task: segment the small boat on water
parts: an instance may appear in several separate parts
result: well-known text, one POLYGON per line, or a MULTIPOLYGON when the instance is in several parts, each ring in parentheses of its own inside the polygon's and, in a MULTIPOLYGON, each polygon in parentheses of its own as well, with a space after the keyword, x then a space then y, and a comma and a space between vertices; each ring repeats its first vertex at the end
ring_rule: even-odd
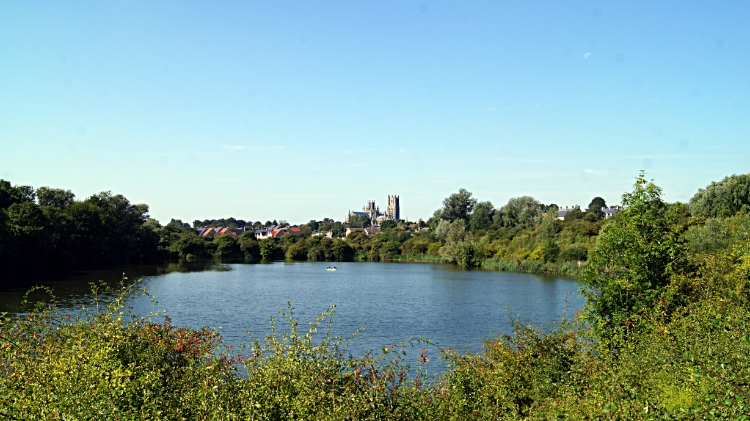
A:
POLYGON ((335 271, 338 269, 334 267, 330 267, 325 270, 330 271, 335 271))

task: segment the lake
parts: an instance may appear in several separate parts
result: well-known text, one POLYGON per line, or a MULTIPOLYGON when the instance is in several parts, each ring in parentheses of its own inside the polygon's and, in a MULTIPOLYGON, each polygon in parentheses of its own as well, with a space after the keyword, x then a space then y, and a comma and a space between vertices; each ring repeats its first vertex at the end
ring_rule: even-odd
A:
MULTIPOLYGON (((118 284, 124 272, 129 279, 143 278, 142 284, 158 301, 156 308, 145 296, 133 297, 129 303, 138 314, 144 315, 157 309, 165 311, 175 325, 195 327, 207 326, 220 327, 222 335, 230 345, 249 341, 243 330, 261 339, 269 330, 269 316, 278 314, 290 301, 303 328, 330 305, 337 305, 333 333, 346 337, 359 328, 364 328, 348 351, 355 356, 419 336, 438 342, 440 346, 480 352, 483 338, 511 332, 507 310, 527 323, 540 324, 560 320, 566 310, 570 316, 584 304, 574 280, 559 277, 463 268, 446 264, 347 262, 277 262, 266 264, 224 264, 208 262, 131 266, 107 270, 70 273, 45 283, 56 291, 59 305, 73 312, 92 303, 89 282, 101 280, 110 285, 118 284), (325 269, 335 265, 338 270, 334 272, 325 269)), ((17 312, 24 289, 0 291, 0 311, 17 312)), ((282 318, 277 318, 279 327, 284 327, 282 318)))

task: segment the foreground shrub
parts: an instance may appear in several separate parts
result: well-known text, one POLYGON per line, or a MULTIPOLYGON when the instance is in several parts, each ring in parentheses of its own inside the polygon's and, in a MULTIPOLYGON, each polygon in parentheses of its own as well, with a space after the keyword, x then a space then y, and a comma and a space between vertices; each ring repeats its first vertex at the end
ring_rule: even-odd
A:
POLYGON ((444 356, 453 368, 439 385, 438 390, 442 392, 442 399, 435 402, 437 411, 444 417, 452 419, 523 419, 534 416, 551 400, 557 398, 559 385, 570 382, 570 373, 581 353, 583 343, 576 338, 579 334, 576 324, 566 321, 549 330, 523 324, 512 319, 514 330, 512 335, 484 341, 484 353, 463 355, 449 350, 444 352, 444 356))

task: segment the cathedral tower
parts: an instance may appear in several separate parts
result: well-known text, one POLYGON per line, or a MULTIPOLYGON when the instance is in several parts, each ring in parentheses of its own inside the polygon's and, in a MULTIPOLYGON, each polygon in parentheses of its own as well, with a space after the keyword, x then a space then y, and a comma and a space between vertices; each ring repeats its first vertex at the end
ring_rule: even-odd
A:
POLYGON ((400 212, 399 195, 388 195, 388 205, 386 210, 386 214, 392 219, 397 220, 401 219, 400 216, 400 212))

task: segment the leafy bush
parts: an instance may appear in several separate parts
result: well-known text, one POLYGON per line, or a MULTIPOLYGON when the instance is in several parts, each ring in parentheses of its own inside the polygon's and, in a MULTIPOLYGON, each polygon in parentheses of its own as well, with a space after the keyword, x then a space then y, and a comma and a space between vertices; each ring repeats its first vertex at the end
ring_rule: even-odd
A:
POLYGON ((575 244, 569 246, 562 250, 560 257, 567 261, 586 261, 588 257, 588 250, 583 246, 579 244, 575 244))

